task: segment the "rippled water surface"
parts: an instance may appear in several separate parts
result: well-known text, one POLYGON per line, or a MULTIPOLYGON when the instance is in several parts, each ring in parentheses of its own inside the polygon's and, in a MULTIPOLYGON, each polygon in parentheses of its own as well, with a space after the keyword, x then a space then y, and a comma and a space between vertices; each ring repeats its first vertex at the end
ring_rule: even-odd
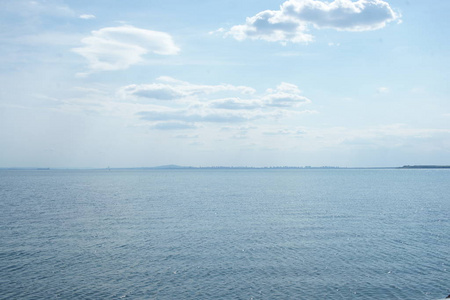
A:
POLYGON ((127 297, 133 299, 401 299, 416 300, 445 298, 450 292, 450 170, 204 170, 20 171, 0 171, 0 299, 117 299, 127 297))

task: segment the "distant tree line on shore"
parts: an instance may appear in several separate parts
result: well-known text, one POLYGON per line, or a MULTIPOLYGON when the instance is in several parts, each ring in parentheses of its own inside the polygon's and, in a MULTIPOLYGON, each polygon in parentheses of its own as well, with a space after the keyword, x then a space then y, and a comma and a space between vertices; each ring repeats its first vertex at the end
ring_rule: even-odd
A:
POLYGON ((450 165, 411 165, 406 165, 400 168, 407 169, 445 169, 450 168, 450 165))

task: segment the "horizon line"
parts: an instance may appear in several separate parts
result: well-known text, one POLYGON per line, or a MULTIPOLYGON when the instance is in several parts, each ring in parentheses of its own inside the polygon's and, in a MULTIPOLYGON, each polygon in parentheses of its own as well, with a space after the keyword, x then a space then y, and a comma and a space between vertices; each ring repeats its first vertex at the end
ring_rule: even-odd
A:
POLYGON ((381 166, 369 167, 361 166, 353 167, 331 166, 192 166, 170 165, 159 165, 161 166, 143 167, 73 167, 0 167, 0 170, 129 170, 136 169, 134 170, 155 169, 195 169, 445 169, 450 168, 450 165, 414 165, 392 166, 381 166))

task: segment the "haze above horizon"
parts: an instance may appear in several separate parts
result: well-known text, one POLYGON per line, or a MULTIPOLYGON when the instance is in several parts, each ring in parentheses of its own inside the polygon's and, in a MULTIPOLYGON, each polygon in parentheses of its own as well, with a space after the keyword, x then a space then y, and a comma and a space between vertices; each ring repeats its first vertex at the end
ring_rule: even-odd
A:
POLYGON ((72 167, 130 167, 167 165, 216 166, 359 166, 450 165, 450 37, 449 1, 357 0, 324 1, 312 0, 182 1, 178 0, 109 2, 105 1, 7 0, 0 3, 0 23, 2 27, 0 57, 0 168, 37 166, 53 168, 72 167))

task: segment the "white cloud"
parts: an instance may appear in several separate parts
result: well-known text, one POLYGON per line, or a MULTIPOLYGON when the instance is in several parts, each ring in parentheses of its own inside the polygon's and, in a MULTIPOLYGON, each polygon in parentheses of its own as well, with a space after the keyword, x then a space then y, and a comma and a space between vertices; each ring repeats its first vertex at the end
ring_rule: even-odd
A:
POLYGON ((397 19, 401 16, 394 12, 387 2, 380 0, 361 0, 354 2, 350 0, 337 0, 330 3, 312 0, 289 0, 282 5, 281 9, 286 15, 291 16, 301 21, 310 23, 319 28, 331 28, 339 30, 358 31, 373 30, 383 28, 389 22, 397 19))
POLYGON ((87 20, 91 19, 95 19, 96 18, 95 15, 87 14, 83 14, 79 16, 79 18, 87 20))
POLYGON ((214 85, 199 85, 181 81, 167 76, 163 76, 156 79, 161 82, 156 83, 135 85, 131 85, 121 88, 119 92, 123 97, 136 96, 158 100, 176 100, 191 96, 197 96, 222 92, 237 92, 241 94, 252 94, 256 91, 252 88, 244 86, 236 86, 228 84, 214 85))
POLYGON ((268 89, 267 91, 269 94, 262 98, 265 100, 267 106, 280 107, 297 107, 303 104, 306 104, 312 102, 307 98, 300 95, 301 92, 296 85, 288 83, 282 83, 278 85, 276 89, 268 89))
MULTIPOLYGON (((119 90, 119 94, 125 99, 131 96, 135 96, 157 100, 179 100, 185 98, 198 99, 198 97, 223 92, 239 93, 243 96, 248 95, 253 95, 256 91, 252 88, 245 86, 235 86, 227 84, 215 85, 198 85, 182 81, 169 77, 159 77, 157 81, 162 81, 165 83, 156 83, 136 85, 134 84, 123 87, 119 90)), ((267 89, 266 94, 258 98, 244 99, 241 97, 231 97, 215 99, 208 99, 207 106, 214 109, 235 110, 249 110, 260 109, 268 107, 291 108, 312 102, 309 99, 301 95, 301 92, 296 85, 282 82, 274 89, 267 89)))
POLYGON ((219 29, 212 31, 209 32, 210 35, 218 34, 222 34, 227 31, 226 30, 225 28, 219 28, 219 29))
POLYGON ((296 85, 289 83, 282 82, 275 88, 277 89, 267 89, 268 94, 269 93, 286 92, 286 93, 299 94, 301 93, 301 90, 296 85))
POLYGON ((118 70, 126 69, 132 65, 141 63, 145 54, 151 53, 161 55, 176 55, 180 50, 175 44, 171 36, 166 33, 138 28, 131 26, 126 25, 117 27, 107 27, 96 31, 92 31, 90 36, 82 39, 83 47, 73 49, 73 51, 79 54, 88 60, 90 72, 118 70))
POLYGON ((244 86, 235 86, 227 84, 215 85, 198 85, 168 77, 160 77, 156 83, 136 85, 130 85, 120 88, 118 93, 124 100, 133 99, 137 96, 156 100, 158 105, 153 105, 136 112, 137 116, 142 120, 151 123, 153 129, 179 129, 179 123, 192 125, 221 123, 232 124, 248 122, 263 119, 278 119, 305 113, 315 113, 315 111, 297 111, 298 106, 312 102, 300 94, 301 92, 296 85, 288 83, 281 83, 274 89, 268 89, 262 95, 258 95, 254 89, 244 86), (216 94, 222 92, 234 94, 234 97, 218 98, 216 94), (167 125, 160 122, 173 122, 167 125), (182 101, 164 101, 166 100, 184 100, 182 101))
POLYGON ((267 10, 262 12, 261 12, 254 16, 246 19, 246 24, 233 26, 226 34, 234 37, 235 39, 240 40, 248 39, 259 40, 257 39, 273 42, 279 41, 284 43, 289 41, 294 43, 303 42, 309 42, 313 41, 313 36, 304 32, 308 30, 305 23, 286 16, 280 11, 273 11, 267 10))
POLYGON ((288 0, 281 5, 279 10, 267 10, 259 13, 252 17, 247 18, 245 24, 233 26, 226 34, 233 36, 236 40, 253 39, 265 40, 271 42, 279 42, 284 43, 289 42, 296 43, 303 42, 305 43, 313 41, 313 36, 307 33, 308 26, 312 25, 316 28, 330 28, 338 30, 353 31, 361 31, 374 30, 382 28, 389 22, 400 19, 400 15, 393 10, 387 2, 380 0, 359 0, 355 2, 348 0, 336 0, 332 2, 326 2, 315 0, 288 0))
POLYGON ((176 87, 180 90, 189 95, 214 94, 212 93, 231 91, 238 92, 243 94, 247 94, 247 95, 255 93, 255 89, 245 86, 235 86, 230 84, 208 85, 202 85, 194 84, 187 82, 175 79, 171 77, 166 76, 162 76, 156 79, 159 81, 169 83, 176 87))
POLYGON ((154 99, 161 100, 170 100, 179 99, 188 95, 181 90, 177 89, 169 84, 153 83, 154 84, 146 84, 138 85, 134 84, 122 88, 120 92, 123 96, 132 95, 141 97, 154 99))
POLYGON ((264 100, 266 100, 268 106, 279 107, 296 107, 302 104, 309 103, 310 103, 310 100, 306 97, 294 94, 284 93, 286 92, 280 92, 272 94, 271 94, 264 97, 264 100))
POLYGON ((210 107, 214 108, 232 110, 250 110, 254 109, 261 108, 263 105, 262 101, 254 100, 243 100, 239 98, 227 98, 225 99, 221 99, 212 101, 209 105, 210 107))

